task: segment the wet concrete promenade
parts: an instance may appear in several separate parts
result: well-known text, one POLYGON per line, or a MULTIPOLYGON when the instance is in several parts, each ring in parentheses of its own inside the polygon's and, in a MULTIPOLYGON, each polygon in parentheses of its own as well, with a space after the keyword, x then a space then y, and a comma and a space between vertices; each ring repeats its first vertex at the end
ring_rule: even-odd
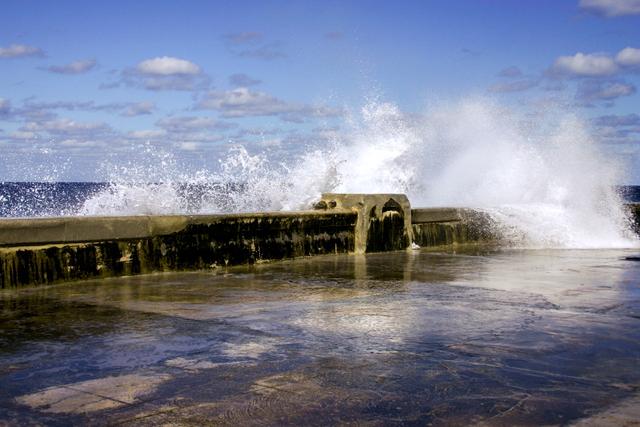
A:
POLYGON ((450 254, 422 251, 318 257, 203 273, 172 273, 100 280, 0 293, 0 425, 350 425, 566 425, 576 422, 586 425, 637 425, 640 421, 640 262, 624 258, 638 256, 637 251, 491 251, 471 248, 467 253, 450 254))

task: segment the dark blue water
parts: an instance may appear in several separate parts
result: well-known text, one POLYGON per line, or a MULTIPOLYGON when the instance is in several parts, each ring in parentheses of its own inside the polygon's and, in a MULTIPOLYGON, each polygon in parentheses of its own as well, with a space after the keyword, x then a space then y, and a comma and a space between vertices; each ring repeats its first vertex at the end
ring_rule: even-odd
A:
POLYGON ((629 203, 640 203, 640 186, 619 186, 619 192, 622 196, 625 201, 629 203))
MULTIPOLYGON (((0 182, 0 217, 34 217, 67 216, 77 215, 86 201, 98 193, 110 192, 112 197, 122 197, 115 184, 92 182, 0 182)), ((203 213, 203 207, 208 206, 205 201, 214 202, 216 212, 235 212, 231 195, 246 191, 246 186, 238 183, 213 183, 187 183, 175 185, 176 194, 182 204, 178 212, 191 214, 203 213)), ((149 186, 148 192, 154 192, 153 187, 149 186)))
POLYGON ((74 215, 86 200, 95 194, 107 188, 108 184, 104 183, 82 182, 0 182, 0 217, 26 217, 74 215))
MULTIPOLYGON (((0 182, 0 217, 30 217, 75 215, 87 199, 100 192, 109 189, 109 183, 85 182, 0 182)), ((213 184, 205 189, 198 185, 185 184, 178 189, 178 193, 187 201, 186 211, 198 211, 196 196, 204 192, 215 192, 219 198, 230 192, 237 191, 243 187, 239 185, 229 185, 213 184)), ((627 203, 640 203, 640 186, 620 186, 618 190, 627 203)), ((225 206, 224 200, 220 205, 225 206)))

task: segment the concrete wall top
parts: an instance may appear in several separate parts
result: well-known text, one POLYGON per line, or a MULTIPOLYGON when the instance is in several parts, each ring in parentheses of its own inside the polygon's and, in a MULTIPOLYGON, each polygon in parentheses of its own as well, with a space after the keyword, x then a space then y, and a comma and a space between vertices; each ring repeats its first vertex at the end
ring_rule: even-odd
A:
POLYGON ((469 214, 476 212, 474 210, 466 208, 439 207, 435 208, 418 208, 412 209, 412 224, 442 222, 453 222, 465 220, 469 214))
POLYGON ((277 212, 245 213, 239 214, 143 216, 102 217, 67 217, 45 218, 14 218, 0 219, 0 246, 38 245, 53 243, 77 243, 94 241, 134 239, 170 234, 181 231, 190 225, 209 224, 232 220, 247 221, 274 218, 289 218, 326 217, 343 214, 354 215, 354 223, 356 215, 349 211, 336 210, 326 212, 315 211, 277 212))

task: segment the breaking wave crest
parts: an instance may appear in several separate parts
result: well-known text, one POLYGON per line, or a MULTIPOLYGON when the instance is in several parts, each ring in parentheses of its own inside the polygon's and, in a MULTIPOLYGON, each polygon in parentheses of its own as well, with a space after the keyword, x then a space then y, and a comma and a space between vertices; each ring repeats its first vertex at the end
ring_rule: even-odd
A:
POLYGON ((493 103, 472 100, 431 110, 421 115, 405 115, 392 103, 372 102, 347 120, 346 128, 321 144, 310 145, 304 153, 290 158, 272 158, 265 154, 251 154, 245 147, 235 146, 220 160, 218 169, 185 173, 173 156, 167 153, 157 154, 152 147, 146 147, 144 160, 137 159, 125 165, 105 165, 107 188, 87 200, 77 213, 83 215, 112 215, 235 212, 306 209, 319 198, 321 192, 406 193, 414 207, 439 206, 463 206, 481 209, 490 214, 500 229, 516 246, 594 248, 636 246, 637 240, 629 230, 629 222, 615 185, 625 181, 621 165, 604 153, 588 132, 586 125, 575 117, 553 111, 531 115, 516 113, 493 103))

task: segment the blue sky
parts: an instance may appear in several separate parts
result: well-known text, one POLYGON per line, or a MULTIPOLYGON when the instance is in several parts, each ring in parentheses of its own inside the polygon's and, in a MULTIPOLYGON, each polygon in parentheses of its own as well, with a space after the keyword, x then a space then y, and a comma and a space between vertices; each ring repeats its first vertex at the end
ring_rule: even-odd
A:
POLYGON ((408 113, 422 112, 429 103, 482 95, 515 106, 552 99, 586 119, 608 152, 625 159, 631 170, 627 183, 640 183, 640 102, 640 0, 432 1, 114 1, 106 2, 5 0, 0 17, 0 180, 25 180, 51 178, 65 180, 99 180, 98 166, 105 156, 124 152, 149 141, 198 166, 211 164, 233 144, 244 144, 254 151, 277 146, 282 156, 295 152, 305 140, 320 140, 323 130, 340 128, 345 110, 361 105, 375 95, 394 103, 408 113))

